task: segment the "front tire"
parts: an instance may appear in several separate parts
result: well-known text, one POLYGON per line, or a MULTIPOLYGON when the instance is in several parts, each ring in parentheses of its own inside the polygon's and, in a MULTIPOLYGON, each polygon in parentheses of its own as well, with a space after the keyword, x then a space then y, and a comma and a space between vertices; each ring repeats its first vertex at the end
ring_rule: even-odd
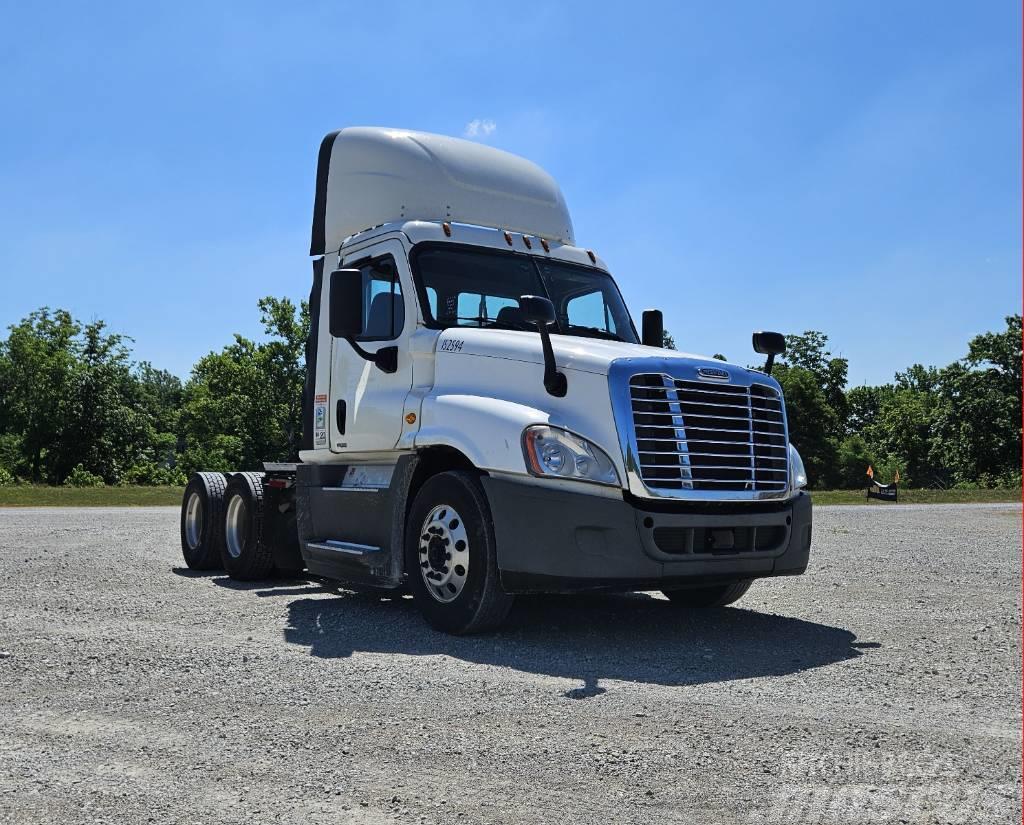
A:
POLYGON ((224 524, 226 480, 223 474, 212 472, 199 472, 192 475, 185 489, 181 507, 180 528, 182 552, 185 563, 190 569, 200 571, 221 569, 222 565, 221 555, 224 538, 224 524))
POLYGON ((405 565, 409 585, 417 605, 428 622, 436 629, 459 635, 495 629, 506 617, 515 599, 501 589, 496 558, 496 545, 490 511, 484 491, 476 475, 462 471, 449 471, 434 476, 425 482, 414 499, 406 526, 405 565))
POLYGON ((263 474, 258 472, 240 472, 232 475, 225 492, 224 540, 222 550, 222 560, 225 569, 232 578, 239 580, 256 580, 269 578, 274 568, 272 551, 264 536, 264 519, 263 474))
POLYGON ((726 606, 739 600, 749 589, 754 580, 740 580, 729 584, 689 589, 667 590, 662 591, 669 600, 683 607, 702 608, 726 606))

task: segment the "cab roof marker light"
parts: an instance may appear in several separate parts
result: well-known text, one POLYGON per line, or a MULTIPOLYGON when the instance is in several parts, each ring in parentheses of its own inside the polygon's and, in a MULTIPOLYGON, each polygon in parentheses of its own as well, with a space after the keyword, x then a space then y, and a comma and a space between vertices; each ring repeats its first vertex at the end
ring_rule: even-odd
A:
POLYGON ((550 247, 548 241, 542 238, 541 237, 540 242, 543 249, 546 253, 550 252, 550 247))
POLYGON ((503 234, 505 240, 508 246, 513 246, 513 241, 511 235, 508 231, 504 231, 503 234))
POLYGON ((591 250, 587 249, 589 250, 586 250, 591 262, 596 264, 596 257, 595 253, 591 250))
POLYGON ((446 237, 451 237, 452 233, 451 226, 449 222, 443 222, 442 225, 443 230, 446 237))
POLYGON ((532 249, 532 243, 529 237, 525 235, 523 235, 523 240, 527 249, 532 249))

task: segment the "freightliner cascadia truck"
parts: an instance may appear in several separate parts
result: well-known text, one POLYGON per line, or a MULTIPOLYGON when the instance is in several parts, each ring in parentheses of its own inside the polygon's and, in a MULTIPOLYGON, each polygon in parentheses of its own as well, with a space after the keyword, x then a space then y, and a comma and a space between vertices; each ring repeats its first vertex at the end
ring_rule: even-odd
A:
MULTIPOLYGON (((192 569, 224 568, 232 578, 259 579, 280 572, 336 582, 343 587, 409 592, 433 627, 456 634, 494 629, 505 617, 517 593, 659 590, 680 607, 724 606, 742 597, 754 579, 804 573, 809 559, 812 508, 802 461, 789 441, 784 396, 769 372, 785 341, 778 333, 754 332, 754 349, 768 356, 763 371, 662 348, 661 312, 644 311, 639 335, 611 273, 597 254, 577 245, 561 188, 549 174, 525 159, 481 144, 411 130, 349 127, 324 138, 318 157, 310 254, 313 264, 302 445, 294 463, 266 463, 261 472, 195 473, 185 489, 181 514, 182 553, 192 569)), ((692 312, 715 312, 716 302, 690 301, 692 312)))

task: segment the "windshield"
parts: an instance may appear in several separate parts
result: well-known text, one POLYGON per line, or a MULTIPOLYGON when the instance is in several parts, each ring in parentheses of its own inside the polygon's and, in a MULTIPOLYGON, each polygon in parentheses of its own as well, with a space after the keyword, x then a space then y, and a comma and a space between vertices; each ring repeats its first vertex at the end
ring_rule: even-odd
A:
POLYGON ((522 320, 517 298, 522 295, 540 295, 549 298, 555 307, 556 321, 551 333, 638 343, 636 334, 617 287, 609 274, 599 269, 516 253, 447 244, 425 244, 416 246, 413 256, 413 271, 427 325, 435 328, 466 327, 536 330, 535 326, 522 320))

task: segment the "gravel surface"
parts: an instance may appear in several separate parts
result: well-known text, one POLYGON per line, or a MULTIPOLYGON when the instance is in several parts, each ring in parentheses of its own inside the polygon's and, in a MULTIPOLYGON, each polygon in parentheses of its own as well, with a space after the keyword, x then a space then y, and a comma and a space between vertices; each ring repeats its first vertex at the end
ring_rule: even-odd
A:
POLYGON ((735 608, 685 612, 654 594, 522 599, 503 633, 455 639, 428 630, 409 599, 330 591, 302 581, 238 585, 220 574, 196 576, 181 568, 176 509, 0 509, 0 821, 7 823, 529 823, 662 822, 737 823, 1020 822, 1021 803, 1021 515, 1020 506, 883 506, 818 509, 811 567, 804 577, 759 582, 735 608))

